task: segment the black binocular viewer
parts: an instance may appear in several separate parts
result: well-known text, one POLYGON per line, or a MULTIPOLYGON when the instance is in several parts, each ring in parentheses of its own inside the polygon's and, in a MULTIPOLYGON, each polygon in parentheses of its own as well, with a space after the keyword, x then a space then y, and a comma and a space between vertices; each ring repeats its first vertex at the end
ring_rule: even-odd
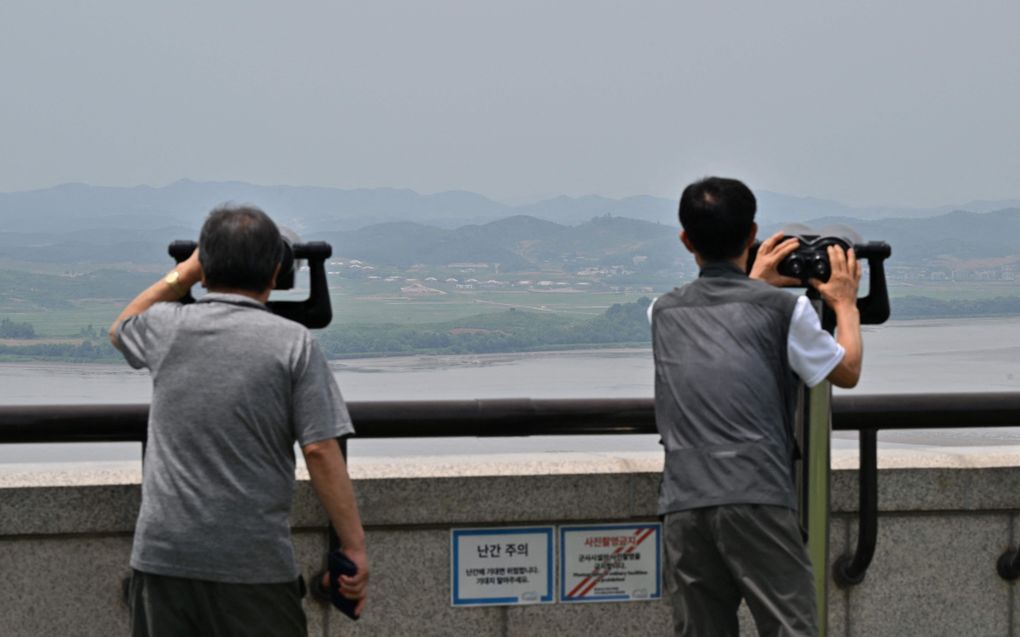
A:
MULTIPOLYGON (((300 261, 307 261, 310 278, 310 295, 305 301, 267 301, 267 307, 275 314, 302 324, 311 329, 324 328, 330 324, 332 317, 331 304, 326 277, 325 262, 332 254, 332 247, 326 242, 313 242, 299 243, 282 237, 283 249, 280 271, 277 277, 275 290, 288 290, 294 287, 296 273, 300 267, 300 261)), ((197 242, 177 240, 170 243, 167 251, 177 264, 189 258, 197 247, 197 242)), ((192 303, 194 299, 190 293, 181 299, 180 303, 192 303)))
MULTIPOLYGON (((868 295, 857 299, 857 305, 863 324, 882 324, 890 317, 890 307, 883 261, 891 256, 891 247, 885 242, 862 242, 850 229, 840 229, 838 234, 823 230, 816 233, 806 228, 797 227, 784 229, 785 235, 780 243, 790 238, 799 239, 799 247, 780 262, 778 272, 782 275, 798 279, 802 287, 807 287, 809 279, 816 279, 826 283, 832 274, 827 249, 831 246, 837 246, 845 250, 853 248, 857 259, 868 263, 869 277, 868 295)), ((755 242, 751 247, 747 268, 750 273, 761 242, 755 242)), ((823 325, 827 318, 823 313, 823 325)))

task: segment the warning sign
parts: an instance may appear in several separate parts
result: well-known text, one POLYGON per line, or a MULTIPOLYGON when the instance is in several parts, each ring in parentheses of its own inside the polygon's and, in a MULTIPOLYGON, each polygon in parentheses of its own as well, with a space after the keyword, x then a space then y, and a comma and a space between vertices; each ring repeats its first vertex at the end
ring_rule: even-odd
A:
POLYGON ((637 525, 559 526, 561 576, 559 597, 561 602, 592 602, 649 600, 661 598, 661 523, 637 525))
POLYGON ((553 603, 553 527, 520 528, 454 529, 451 534, 452 584, 452 605, 507 605, 553 603))

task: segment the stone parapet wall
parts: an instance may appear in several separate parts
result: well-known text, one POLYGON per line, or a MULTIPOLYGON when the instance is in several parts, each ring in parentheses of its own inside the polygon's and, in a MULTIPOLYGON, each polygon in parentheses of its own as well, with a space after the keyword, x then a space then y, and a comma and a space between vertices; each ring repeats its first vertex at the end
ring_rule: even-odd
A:
MULTIPOLYGON (((450 531, 451 527, 653 521, 661 455, 633 453, 352 460, 352 470, 366 526, 373 569, 370 601, 364 618, 356 624, 312 600, 305 599, 311 635, 462 635, 481 636, 669 635, 670 612, 665 602, 646 602, 514 607, 452 608, 450 604, 450 531)), ((980 466, 980 462, 939 460, 918 468, 903 460, 881 470, 879 539, 875 559, 863 584, 847 591, 830 589, 830 636, 921 635, 1019 635, 1014 626, 1016 589, 995 575, 995 559, 1020 538, 1014 529, 1020 505, 1020 467, 980 466)), ((128 613, 121 600, 139 494, 137 466, 100 471, 0 473, 0 633, 4 635, 127 635, 128 613)), ((326 546, 325 518, 307 481, 299 482, 292 518, 297 555, 306 579, 321 570, 326 546)), ((834 457, 832 544, 833 559, 855 543, 856 474, 852 457, 844 453, 834 457)), ((744 612, 743 633, 754 634, 750 619, 744 612)))

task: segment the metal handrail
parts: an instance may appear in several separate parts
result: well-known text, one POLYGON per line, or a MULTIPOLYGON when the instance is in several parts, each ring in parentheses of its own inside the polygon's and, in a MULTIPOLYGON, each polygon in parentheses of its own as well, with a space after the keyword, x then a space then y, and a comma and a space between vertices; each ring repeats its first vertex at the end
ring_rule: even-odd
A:
POLYGON ((833 400, 833 430, 840 430, 935 429, 962 429, 982 427, 1020 426, 1020 392, 982 393, 894 394, 859 395, 849 394, 835 396, 833 400))
MULTIPOLYGON (((348 408, 357 428, 356 438, 435 437, 504 437, 546 435, 656 434, 653 399, 649 398, 629 399, 490 399, 435 401, 350 402, 348 408)), ((978 427, 1020 426, 1020 393, 958 393, 954 394, 921 394, 837 395, 832 399, 833 429, 843 431, 899 429, 962 429, 978 427)), ((140 442, 145 440, 148 411, 147 404, 97 404, 93 405, 56 405, 0 406, 0 442, 140 442)))
MULTIPOLYGON (((544 435, 656 434, 652 399, 479 399, 474 400, 433 401, 349 402, 347 406, 356 427, 356 439, 371 439, 431 437, 514 437, 544 435)), ((0 443, 93 442, 145 442, 149 406, 144 404, 92 405, 26 406, 0 406, 0 443)))
MULTIPOLYGON (((507 437, 549 435, 585 435, 656 434, 653 399, 638 399, 514 399, 430 401, 354 402, 347 404, 359 439, 434 437, 507 437)), ((855 553, 838 558, 833 570, 834 580, 843 587, 861 583, 876 551, 878 523, 877 468, 877 432, 881 430, 962 429, 981 427, 1020 426, 1020 392, 967 394, 836 395, 832 401, 832 429, 839 431, 860 431, 858 541, 855 553)), ((0 406, 0 443, 93 442, 145 442, 149 405, 0 406)), ((1004 579, 1020 578, 1020 550, 1009 550, 997 562, 997 570, 1004 579)))

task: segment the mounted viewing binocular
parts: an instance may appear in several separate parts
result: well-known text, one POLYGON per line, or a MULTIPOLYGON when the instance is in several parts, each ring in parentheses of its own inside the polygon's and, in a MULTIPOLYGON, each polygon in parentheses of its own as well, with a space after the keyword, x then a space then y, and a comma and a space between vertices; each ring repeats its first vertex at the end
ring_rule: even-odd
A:
MULTIPOLYGON (((779 274, 798 279, 801 287, 808 287, 808 281, 813 278, 827 283, 832 273, 827 251, 828 246, 838 246, 845 250, 853 248, 858 261, 866 261, 868 265, 868 296, 857 299, 857 306, 861 315, 861 322, 865 324, 880 324, 888 320, 890 313, 888 293, 883 261, 891 256, 891 247, 885 242, 865 242, 851 229, 844 226, 830 226, 816 231, 806 226, 795 224, 783 228, 784 236, 780 243, 790 238, 796 238, 800 242, 798 248, 781 261, 778 267, 779 274)), ((747 267, 750 273, 761 243, 756 241, 751 247, 747 267)), ((809 288, 809 296, 814 291, 809 288)))
MULTIPOLYGON (((302 261, 307 261, 310 280, 310 295, 305 301, 268 301, 267 306, 273 313, 302 324, 311 329, 324 328, 330 324, 332 317, 331 304, 326 277, 325 262, 332 254, 332 247, 326 242, 297 242, 287 237, 281 237, 283 248, 280 271, 276 280, 275 290, 288 290, 294 288, 296 273, 302 266, 302 261)), ((189 258, 197 247, 197 242, 177 240, 170 243, 168 253, 178 264, 189 258)), ((194 299, 190 292, 179 301, 182 303, 193 303, 194 299)))

